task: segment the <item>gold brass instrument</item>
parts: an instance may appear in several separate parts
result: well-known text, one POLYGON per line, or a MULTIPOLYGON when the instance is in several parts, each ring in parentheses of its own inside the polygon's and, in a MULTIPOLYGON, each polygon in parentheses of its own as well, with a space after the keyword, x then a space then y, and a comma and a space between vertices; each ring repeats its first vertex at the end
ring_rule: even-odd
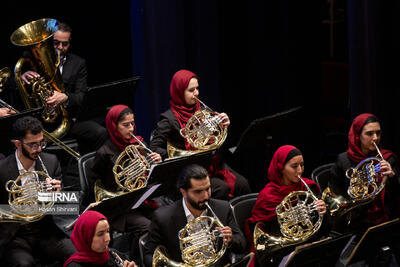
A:
POLYGON ((183 264, 172 260, 168 258, 165 247, 159 245, 155 250, 153 256, 153 266, 166 266, 175 267, 179 266, 183 267, 194 266, 211 266, 219 261, 226 251, 227 245, 222 239, 222 234, 220 230, 214 229, 217 227, 224 227, 221 222, 210 207, 206 201, 206 206, 212 213, 214 217, 204 216, 200 216, 187 223, 185 227, 179 231, 178 235, 183 262, 183 264))
POLYGON ((253 235, 255 247, 256 251, 269 255, 278 250, 285 247, 301 243, 306 241, 318 231, 322 223, 323 215, 318 211, 315 203, 318 199, 313 193, 303 179, 299 176, 300 179, 306 187, 308 191, 295 191, 286 196, 276 208, 276 213, 282 236, 274 236, 269 234, 263 230, 264 226, 263 222, 258 222, 255 227, 253 235))
POLYGON ((3 90, 3 88, 11 74, 11 70, 7 67, 5 67, 0 70, 0 94, 3 90))
POLYGON ((195 112, 191 118, 187 122, 185 128, 182 128, 180 131, 181 136, 186 139, 189 144, 198 150, 193 151, 189 151, 183 150, 176 148, 168 142, 167 149, 169 158, 180 156, 186 156, 195 153, 215 149, 221 146, 224 142, 227 136, 227 129, 220 125, 221 121, 214 111, 212 110, 196 97, 193 97, 205 108, 195 112))
POLYGON ((66 92, 58 66, 60 62, 60 55, 59 50, 56 54, 54 47, 52 37, 58 29, 58 22, 54 19, 46 19, 33 21, 22 26, 13 32, 10 39, 14 45, 29 48, 34 59, 23 57, 19 59, 15 66, 15 79, 25 105, 29 109, 36 107, 43 106, 43 111, 42 118, 44 122, 54 125, 60 121, 59 126, 50 134, 60 140, 68 131, 71 123, 65 108, 61 104, 54 108, 46 103, 48 97, 52 96, 55 90, 62 93, 66 92), (25 64, 29 64, 30 69, 40 74, 41 77, 32 81, 32 85, 29 86, 22 81, 21 73, 25 64))
POLYGON ((120 190, 118 191, 112 191, 106 190, 100 180, 96 180, 94 188, 95 200, 100 201, 118 196, 130 192, 135 191, 144 187, 147 185, 147 180, 150 169, 151 162, 141 154, 140 150, 145 150, 150 153, 154 153, 144 145, 136 136, 131 133, 131 136, 135 138, 139 143, 139 145, 130 145, 125 148, 118 157, 113 167, 114 178, 120 190))
POLYGON ((45 214, 54 204, 53 199, 49 199, 48 193, 52 191, 52 185, 47 183, 45 179, 51 179, 40 157, 38 159, 42 166, 44 171, 29 171, 19 176, 14 180, 10 180, 6 183, 5 187, 9 194, 8 204, 9 202, 10 211, 0 209, 0 222, 12 222, 27 223, 40 220, 45 214))
MULTIPOLYGON (((43 129, 43 134, 45 138, 58 146, 63 149, 78 160, 80 158, 80 154, 68 146, 60 140, 52 135, 52 134, 43 129)), ((19 113, 19 111, 4 101, 0 99, 0 106, 5 107, 14 111, 17 113, 19 113)))
POLYGON ((350 180, 349 186, 347 192, 348 196, 343 196, 336 194, 328 187, 324 190, 322 197, 328 207, 330 214, 334 220, 337 220, 348 214, 347 223, 350 223, 351 216, 348 212, 352 210, 368 203, 375 199, 376 196, 384 189, 385 185, 384 177, 380 177, 380 161, 384 159, 377 145, 373 142, 381 159, 375 157, 371 157, 364 160, 357 164, 356 167, 347 169, 345 173, 347 178, 350 180), (382 180, 378 186, 377 182, 378 180, 382 180))

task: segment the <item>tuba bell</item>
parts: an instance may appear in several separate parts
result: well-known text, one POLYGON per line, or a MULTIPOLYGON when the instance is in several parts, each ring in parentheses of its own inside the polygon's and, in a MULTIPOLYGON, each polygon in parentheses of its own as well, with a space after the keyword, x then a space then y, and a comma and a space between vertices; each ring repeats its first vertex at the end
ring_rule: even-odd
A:
POLYGON ((228 245, 222 240, 222 234, 220 230, 214 229, 217 227, 224 227, 206 201, 206 206, 212 213, 214 217, 204 216, 200 216, 187 223, 185 227, 179 231, 178 235, 183 263, 179 263, 168 258, 165 247, 161 246, 156 247, 153 256, 153 266, 161 267, 162 266, 176 267, 181 266, 189 267, 196 266, 211 266, 218 262, 222 257, 224 255, 228 245))
POLYGON ((71 123, 66 110, 62 105, 54 108, 46 103, 48 97, 50 97, 56 90, 63 93, 65 90, 60 71, 58 67, 60 63, 60 54, 54 50, 52 37, 58 29, 58 20, 45 18, 33 21, 22 26, 13 32, 10 39, 14 45, 22 47, 28 47, 34 59, 23 57, 18 60, 14 68, 16 82, 26 108, 31 109, 37 107, 43 107, 42 120, 55 128, 50 134, 59 140, 66 134, 70 127, 71 123), (30 69, 40 74, 41 77, 33 80, 31 87, 24 83, 21 77, 23 69, 26 64, 30 65, 30 69), (59 123, 58 128, 55 124, 59 123))
POLYGON ((195 112, 191 118, 187 122, 185 127, 180 130, 180 134, 190 145, 197 150, 189 151, 183 150, 176 148, 168 142, 167 150, 169 158, 174 157, 181 156, 185 156, 204 151, 215 149, 220 147, 224 142, 227 136, 227 129, 222 127, 220 124, 220 120, 215 111, 214 111, 207 106, 201 101, 198 98, 194 97, 204 108, 195 112))
POLYGON ((319 212, 314 201, 318 200, 301 177, 298 178, 305 184, 308 191, 295 191, 286 196, 276 208, 276 213, 282 236, 274 236, 267 233, 264 229, 265 225, 261 222, 258 222, 255 227, 253 235, 255 248, 258 253, 262 253, 266 255, 270 255, 275 252, 285 247, 305 242, 318 231, 322 223, 323 217, 319 212))
POLYGON ((55 201, 41 198, 41 196, 48 194, 51 190, 51 186, 46 182, 46 178, 50 178, 46 172, 40 171, 29 171, 17 177, 15 180, 10 180, 6 183, 5 187, 8 192, 9 196, 8 202, 10 210, 0 209, 0 222, 10 222, 27 223, 37 221, 41 219, 45 215, 46 211, 52 207, 55 201))

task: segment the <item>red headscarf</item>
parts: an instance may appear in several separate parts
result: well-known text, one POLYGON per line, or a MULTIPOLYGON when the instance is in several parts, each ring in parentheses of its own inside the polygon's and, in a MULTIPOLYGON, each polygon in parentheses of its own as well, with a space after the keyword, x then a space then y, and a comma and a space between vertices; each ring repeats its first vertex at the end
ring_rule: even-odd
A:
MULTIPOLYGON (((138 144, 138 142, 133 136, 132 138, 128 140, 124 138, 123 137, 118 130, 117 126, 118 122, 118 119, 122 111, 126 109, 129 109, 129 107, 124 105, 114 105, 109 111, 106 117, 106 127, 110 137, 113 142, 121 151, 125 149, 128 145, 134 144, 138 144)), ((136 136, 136 126, 134 123, 133 128, 134 126, 133 134, 141 141, 144 139, 140 136, 136 136)))
POLYGON ((67 266, 71 262, 83 262, 92 263, 98 265, 104 264, 108 261, 110 257, 108 247, 105 252, 101 253, 94 252, 91 248, 92 241, 95 234, 96 227, 99 221, 103 219, 107 221, 107 218, 99 212, 95 211, 88 210, 79 216, 71 235, 71 239, 77 251, 65 262, 63 266, 67 266))
MULTIPOLYGON (((373 116, 377 117, 375 115, 368 113, 363 113, 358 116, 354 119, 349 131, 348 140, 348 146, 347 155, 353 162, 358 163, 365 159, 370 156, 364 154, 361 149, 360 138, 361 133, 364 126, 368 118, 373 116)), ((376 222, 380 223, 388 219, 388 216, 386 212, 384 207, 384 203, 385 189, 383 189, 379 197, 378 197, 373 201, 372 206, 368 211, 368 218, 376 222)), ((381 153, 384 159, 387 160, 390 156, 394 155, 390 150, 380 149, 381 153)))
MULTIPOLYGON (((268 171, 268 178, 270 181, 259 194, 255 205, 252 210, 252 216, 245 221, 245 234, 251 245, 251 250, 254 251, 253 237, 250 228, 250 223, 254 224, 260 221, 264 221, 265 222, 274 220, 276 217, 276 208, 288 194, 294 191, 307 191, 307 189, 301 181, 290 185, 285 185, 281 183, 282 174, 288 155, 292 150, 297 149, 296 147, 289 145, 284 145, 277 149, 270 163, 268 171)), ((311 180, 306 178, 302 178, 306 183, 307 185, 318 185, 311 180)), ((316 186, 319 194, 319 187, 316 186)))
MULTIPOLYGON (((372 114, 368 113, 363 113, 354 119, 349 131, 348 138, 348 147, 347 154, 350 159, 354 162, 358 163, 365 159, 370 156, 364 154, 361 149, 360 138, 361 132, 368 118, 372 116, 377 117, 372 114)), ((379 148, 380 150, 385 160, 386 160, 393 154, 391 151, 379 148)))
MULTIPOLYGON (((198 76, 192 72, 187 70, 178 70, 174 75, 171 81, 170 88, 170 94, 171 98, 170 103, 170 108, 173 113, 178 121, 181 128, 185 127, 187 122, 192 116, 195 112, 201 109, 200 103, 196 101, 196 104, 192 106, 188 106, 184 98, 184 92, 188 85, 191 79, 194 78, 198 79, 198 76)), ((185 146, 187 150, 192 150, 189 144, 185 140, 185 146)))

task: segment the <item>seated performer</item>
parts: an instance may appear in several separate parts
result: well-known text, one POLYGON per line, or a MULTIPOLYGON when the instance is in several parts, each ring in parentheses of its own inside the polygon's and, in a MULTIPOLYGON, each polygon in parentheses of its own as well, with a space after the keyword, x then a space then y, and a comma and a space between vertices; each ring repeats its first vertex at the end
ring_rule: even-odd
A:
MULTIPOLYGON (((73 124, 69 132, 71 136, 77 139, 80 151, 82 155, 97 149, 103 144, 107 137, 106 129, 96 121, 92 120, 80 120, 79 116, 82 109, 83 101, 85 95, 88 89, 87 84, 87 68, 86 61, 82 58, 70 51, 72 30, 70 26, 65 23, 59 23, 58 30, 53 34, 54 49, 61 51, 61 63, 59 66, 65 88, 65 92, 59 92, 54 89, 54 94, 47 99, 47 104, 56 107, 59 105, 63 105, 69 113, 70 118, 72 118, 73 124)), ((29 69, 21 75, 22 82, 28 85, 32 83, 33 79, 40 77, 40 74, 29 69)))
POLYGON ((64 264, 64 267, 96 266, 101 267, 101 266, 108 267, 116 266, 131 267, 137 267, 134 261, 123 260, 116 250, 108 247, 110 240, 110 228, 106 217, 97 211, 89 210, 80 215, 74 227, 71 237, 72 242, 77 250, 77 252, 70 257, 64 264))
MULTIPOLYGON (((302 154, 296 147, 289 145, 285 145, 278 148, 272 159, 268 169, 268 183, 260 192, 257 198, 257 201, 252 210, 252 216, 245 221, 245 234, 253 248, 250 249, 254 250, 253 231, 254 227, 257 222, 263 222, 268 230, 268 233, 277 236, 281 236, 280 226, 277 219, 276 208, 284 199, 288 195, 294 191, 306 191, 308 190, 304 184, 299 180, 304 170, 304 162, 302 154)), ((317 184, 311 180, 303 177, 302 179, 316 195, 320 195, 320 190, 317 184)), ((318 200, 315 202, 318 211, 323 215, 326 211, 326 206, 323 200, 318 200)))
MULTIPOLYGON (((180 130, 185 127, 188 121, 197 111, 201 109, 200 103, 196 99, 199 95, 199 85, 197 75, 187 70, 180 70, 174 74, 170 86, 170 93, 171 97, 170 104, 170 109, 161 114, 160 118, 150 143, 150 149, 160 154, 163 159, 168 158, 167 147, 168 142, 176 148, 184 150, 196 150, 180 135, 180 130)), ((210 169, 210 173, 212 196, 219 199, 227 199, 236 196, 246 194, 251 192, 248 182, 244 177, 237 173, 232 171, 221 159, 218 152, 210 169)), ((228 115, 224 113, 217 114, 220 118, 222 127, 227 128, 230 123, 228 115)))
MULTIPOLYGON (((1 262, 10 264, 10 266, 36 266, 36 259, 39 258, 43 262, 53 262, 58 261, 63 262, 71 255, 75 252, 72 242, 65 235, 54 223, 52 216, 47 215, 38 221, 24 224, 2 222, 0 229, 0 259, 3 255, 1 262)), ((27 116, 17 119, 13 125, 13 141, 16 148, 15 152, 0 161, 0 198, 1 204, 8 204, 8 194, 4 185, 10 180, 14 179, 28 171, 42 171, 47 172, 51 179, 47 178, 47 183, 53 187, 53 190, 61 190, 61 168, 56 156, 45 153, 40 153, 46 144, 43 137, 43 128, 41 122, 35 118, 27 116)))
MULTIPOLYGON (((350 199, 347 192, 350 183, 350 179, 346 177, 346 172, 349 168, 354 167, 362 161, 370 157, 376 157, 381 159, 376 147, 378 147, 383 158, 380 162, 380 172, 383 176, 377 182, 378 186, 382 182, 386 182, 386 186, 372 202, 353 211, 352 217, 353 229, 361 230, 365 226, 369 226, 386 221, 391 218, 395 218, 399 216, 399 182, 396 168, 397 158, 395 154, 389 150, 381 149, 381 127, 378 119, 374 114, 365 113, 359 115, 354 119, 349 131, 348 138, 348 150, 338 155, 337 162, 331 167, 330 175, 329 186, 334 193, 346 197, 344 198, 350 199)), ((337 228, 342 228, 339 224, 337 228)))
POLYGON ((242 233, 234 220, 232 212, 228 202, 211 198, 210 181, 207 171, 203 167, 194 164, 186 167, 181 174, 179 184, 180 191, 183 198, 168 206, 156 210, 153 217, 148 239, 145 246, 145 266, 151 266, 154 251, 156 247, 161 245, 165 247, 172 261, 182 262, 179 242, 178 233, 187 223, 200 216, 208 216, 213 217, 212 211, 208 210, 205 203, 207 202, 213 211, 224 226, 221 230, 222 232, 223 242, 226 242, 228 246, 225 256, 229 250, 236 253, 243 253, 246 247, 246 241, 242 233))
MULTIPOLYGON (((132 135, 133 133, 141 142, 143 138, 136 135, 136 129, 133 111, 128 107, 124 105, 116 105, 110 109, 106 117, 106 127, 109 134, 109 138, 102 147, 97 150, 92 170, 97 174, 106 190, 114 192, 120 191, 114 177, 113 167, 118 157, 125 148, 129 145, 139 145, 138 141, 132 135)), ((147 232, 151 221, 150 216, 153 209, 151 207, 155 202, 147 201, 141 207, 123 214, 119 213, 114 217, 108 219, 112 220, 111 224, 111 228, 122 232, 134 232, 134 237, 132 243, 131 250, 134 254, 138 252, 137 246, 139 237, 147 232)), ((154 163, 161 163, 161 156, 156 153, 147 154, 147 151, 140 151, 154 163)))

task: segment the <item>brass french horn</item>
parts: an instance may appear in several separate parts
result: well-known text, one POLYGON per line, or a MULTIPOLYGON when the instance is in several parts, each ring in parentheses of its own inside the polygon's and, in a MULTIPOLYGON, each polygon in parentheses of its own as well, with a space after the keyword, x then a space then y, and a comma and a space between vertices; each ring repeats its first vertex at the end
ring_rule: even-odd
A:
POLYGON ((28 171, 14 179, 10 179, 5 185, 6 191, 8 191, 9 197, 8 201, 9 209, 0 209, 0 222, 10 222, 27 223, 40 220, 45 214, 54 204, 54 200, 52 199, 52 195, 48 194, 52 192, 52 186, 46 182, 46 179, 51 179, 40 157, 39 157, 38 161, 42 164, 44 171, 28 171))
POLYGON ((5 67, 0 70, 0 94, 3 90, 3 88, 7 82, 7 81, 11 74, 11 70, 7 67, 5 67))
POLYGON ((183 263, 177 262, 168 258, 166 248, 162 246, 157 246, 153 254, 153 262, 152 266, 163 267, 167 266, 172 267, 188 267, 201 266, 206 267, 211 266, 218 262, 226 252, 227 244, 222 239, 222 234, 220 230, 214 229, 217 227, 223 227, 222 223, 215 214, 206 201, 206 206, 212 213, 214 217, 204 216, 200 216, 187 223, 185 227, 179 231, 178 235, 183 263))
POLYGON ((13 32, 10 38, 11 42, 17 46, 29 48, 34 59, 23 57, 18 60, 14 68, 16 82, 26 108, 31 109, 37 107, 43 107, 42 118, 44 122, 52 125, 59 122, 59 125, 54 127, 56 129, 50 133, 55 138, 60 139, 66 134, 69 129, 71 124, 67 110, 61 105, 55 108, 52 107, 46 103, 47 98, 53 95, 54 90, 64 93, 65 89, 58 66, 60 62, 60 55, 55 51, 52 38, 54 34, 58 29, 58 20, 45 18, 33 21, 22 26, 13 32), (39 73, 41 77, 32 81, 32 86, 25 85, 21 77, 23 68, 27 63, 30 67, 29 69, 39 73))
POLYGON ((179 149, 175 147, 168 142, 167 149, 169 158, 180 156, 185 156, 204 151, 215 149, 220 147, 224 142, 227 136, 227 129, 222 127, 220 124, 221 121, 214 111, 212 110, 201 101, 198 98, 194 97, 204 108, 195 112, 191 118, 187 122, 185 127, 180 130, 181 136, 193 147, 197 149, 193 151, 188 151, 179 149))
POLYGON ((318 199, 300 176, 299 177, 300 179, 306 187, 308 191, 295 191, 286 196, 276 208, 276 213, 282 236, 274 236, 263 230, 264 226, 263 222, 258 222, 255 227, 253 235, 256 252, 270 255, 276 251, 289 246, 305 242, 318 231, 322 223, 323 215, 318 211, 315 203, 318 199))
POLYGON ((327 187, 322 194, 322 198, 327 205, 328 209, 333 221, 337 221, 344 216, 348 216, 347 223, 351 223, 351 216, 349 212, 354 209, 369 203, 375 199, 385 187, 385 181, 383 177, 381 177, 380 170, 380 161, 384 159, 377 145, 373 142, 381 159, 374 157, 367 158, 356 165, 356 167, 347 169, 345 173, 346 176, 349 180, 349 186, 347 192, 347 196, 341 196, 332 191, 330 187, 327 187), (378 184, 377 180, 381 180, 380 184, 378 184))

